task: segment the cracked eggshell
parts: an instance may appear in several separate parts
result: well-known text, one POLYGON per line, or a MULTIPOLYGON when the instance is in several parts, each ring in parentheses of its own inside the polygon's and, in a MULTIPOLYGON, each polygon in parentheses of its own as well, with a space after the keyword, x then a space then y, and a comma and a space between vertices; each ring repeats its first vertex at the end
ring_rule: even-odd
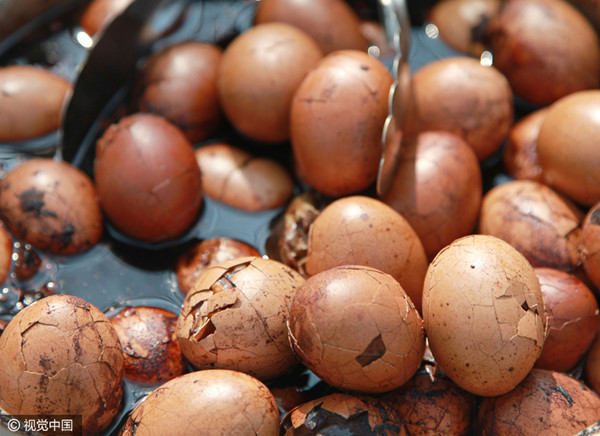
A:
POLYGON ((495 237, 487 235, 471 235, 457 240, 442 250, 430 264, 425 280, 423 295, 423 316, 425 329, 431 350, 440 369, 463 389, 480 396, 493 396, 508 392, 527 376, 542 351, 545 331, 545 322, 543 298, 538 278, 531 264, 515 249, 507 243, 495 237))
POLYGON ((103 232, 103 221, 96 190, 92 181, 84 172, 68 163, 47 158, 33 158, 12 169, 0 182, 0 216, 12 234, 18 239, 41 249, 57 254, 74 254, 86 251, 101 239, 103 232))
POLYGON ((288 340, 286 323, 288 318, 290 304, 295 293, 305 280, 300 274, 277 261, 255 257, 246 257, 224 262, 208 268, 196 281, 186 297, 177 323, 176 332, 182 351, 189 362, 199 369, 217 368, 241 371, 263 380, 269 380, 286 373, 299 364, 288 340))
POLYGON ((360 191, 368 187, 375 181, 381 155, 381 143, 382 131, 388 112, 388 98, 393 79, 385 65, 365 52, 346 50, 331 53, 309 72, 298 88, 292 102, 290 119, 291 139, 297 175, 318 191, 330 197, 338 197, 360 191))
POLYGON ((299 436, 308 434, 339 435, 370 435, 393 436, 403 436, 407 434, 402 417, 384 401, 374 397, 341 393, 334 393, 305 403, 291 410, 282 420, 280 436, 299 436))
POLYGON ((274 160, 266 158, 253 156, 249 153, 241 149, 225 143, 215 143, 196 148, 195 155, 202 174, 202 183, 205 194, 212 198, 235 208, 250 212, 254 212, 277 208, 283 205, 291 198, 294 188, 294 183, 290 174, 283 166, 274 160))
POLYGON ((534 267, 549 267, 572 273, 583 274, 578 248, 581 240, 580 223, 584 215, 571 201, 547 186, 538 182, 525 180, 515 180, 496 186, 485 194, 481 208, 479 222, 479 233, 495 236, 509 243, 528 259, 534 267))
POLYGON ((244 373, 229 370, 213 369, 193 372, 170 380, 156 389, 134 408, 124 426, 119 434, 140 436, 161 435, 186 435, 199 434, 206 436, 238 435, 243 436, 277 436, 279 426, 279 412, 275 399, 267 387, 262 382, 244 373))
POLYGON ((584 268, 589 279, 596 287, 600 291, 600 202, 590 209, 584 218, 582 225, 582 244, 580 250, 582 254, 584 268))
POLYGON ((337 266, 353 264, 373 267, 391 275, 399 282, 419 311, 421 310, 421 299, 423 283, 428 263, 425 251, 419 237, 405 218, 389 206, 379 200, 363 196, 351 196, 334 201, 324 208, 310 226, 308 238, 308 251, 305 268, 310 276, 337 266))
POLYGON ((482 399, 476 419, 478 434, 485 436, 512 436, 517 434, 546 436, 565 435, 573 435, 593 424, 600 419, 600 397, 580 382, 566 374, 554 371, 538 369, 533 369, 526 379, 512 391, 503 395, 482 399))
POLYGON ((99 309, 78 297, 66 295, 55 295, 41 299, 19 312, 11 321, 0 338, 0 408, 6 413, 16 415, 82 415, 83 434, 88 435, 100 434, 116 417, 121 406, 123 389, 123 355, 117 334, 107 318, 99 309))
POLYGON ((192 145, 179 128, 161 117, 150 114, 137 113, 125 117, 108 128, 97 142, 94 173, 101 206, 111 222, 125 235, 149 243, 160 242, 180 236, 195 222, 202 205, 201 173, 195 158, 192 145))
POLYGON ((364 266, 348 265, 330 269, 310 277, 298 290, 292 302, 288 324, 288 332, 292 346, 302 363, 328 384, 341 389, 369 393, 386 392, 401 386, 415 374, 421 363, 425 345, 422 319, 413 304, 400 285, 392 276, 376 269, 364 266))

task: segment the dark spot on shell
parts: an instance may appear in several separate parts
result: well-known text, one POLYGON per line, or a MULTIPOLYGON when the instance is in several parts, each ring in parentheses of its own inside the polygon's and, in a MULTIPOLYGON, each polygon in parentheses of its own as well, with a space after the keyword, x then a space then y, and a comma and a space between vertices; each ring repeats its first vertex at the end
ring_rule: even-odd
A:
POLYGON ((37 217, 41 216, 45 205, 44 196, 45 196, 45 192, 34 189, 31 189, 23 192, 18 196, 20 200, 20 207, 24 213, 33 213, 37 217))
POLYGON ((369 66, 364 64, 362 64, 360 68, 365 71, 368 71, 369 70, 369 66))

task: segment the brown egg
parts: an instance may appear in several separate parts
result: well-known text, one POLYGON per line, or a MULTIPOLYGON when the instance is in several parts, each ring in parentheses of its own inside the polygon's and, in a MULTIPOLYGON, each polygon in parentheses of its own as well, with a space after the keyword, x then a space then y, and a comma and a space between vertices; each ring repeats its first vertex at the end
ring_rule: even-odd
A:
POLYGON ((507 243, 495 237, 486 235, 471 235, 457 240, 442 250, 431 263, 426 275, 423 294, 423 316, 425 329, 431 350, 440 369, 463 389, 480 396, 500 395, 511 390, 526 377, 542 351, 545 329, 544 304, 539 282, 534 269, 521 254, 507 243))
POLYGON ((306 182, 320 192, 331 197, 337 197, 360 191, 368 187, 375 181, 381 155, 381 139, 383 126, 388 113, 388 96, 393 79, 384 64, 365 53, 357 51, 338 51, 327 56, 305 78, 295 94, 291 110, 291 137, 297 173, 306 182))
POLYGON ((194 155, 192 145, 178 128, 163 118, 155 115, 138 113, 123 118, 116 124, 111 125, 97 142, 94 174, 102 208, 115 227, 128 236, 150 243, 160 242, 180 236, 193 224, 197 217, 202 204, 201 174, 194 155))
POLYGON ((600 3, 596 0, 568 0, 571 4, 575 6, 594 26, 598 31, 600 28, 600 3))
POLYGON ((600 291, 600 202, 588 211, 582 223, 582 244, 580 248, 582 255, 584 268, 587 276, 596 287, 600 291))
POLYGON ((402 436, 407 434, 402 417, 386 403, 374 397, 352 395, 341 393, 334 393, 303 404, 289 412, 282 421, 280 436, 297 436, 310 434, 337 435, 365 435, 402 436))
POLYGON ((10 271, 12 263, 13 247, 13 243, 11 235, 8 232, 4 225, 0 221, 0 284, 6 280, 10 271))
POLYGON ((526 257, 534 267, 549 267, 573 273, 582 273, 577 248, 581 239, 579 224, 584 215, 570 201, 541 183, 525 180, 515 180, 494 187, 484 196, 480 214, 479 233, 495 236, 509 243, 526 257))
POLYGON ((0 66, 0 142, 17 141, 35 138, 52 132, 58 129, 60 125, 61 112, 64 100, 71 89, 70 83, 65 79, 47 70, 38 67, 21 65, 0 66))
POLYGON ((577 202, 590 206, 600 201, 600 149, 597 145, 597 139, 600 132, 600 90, 591 90, 578 92, 562 98, 551 106, 545 120, 540 129, 538 140, 538 151, 539 161, 542 168, 544 182, 567 195, 577 202))
POLYGON ((254 212, 277 208, 289 200, 293 193, 294 183, 290 174, 283 166, 276 161, 268 158, 256 157, 241 149, 225 143, 215 143, 206 145, 196 149, 195 154, 202 176, 202 184, 205 194, 212 198, 235 208, 250 212, 254 212))
POLYGON ((132 0, 92 0, 87 5, 83 11, 79 20, 80 25, 91 37, 102 30, 132 2, 132 0))
POLYGON ((542 170, 539 161, 537 149, 537 141, 540 129, 548 111, 548 107, 545 107, 534 111, 525 116, 515 123, 511 128, 502 157, 503 166, 507 173, 515 179, 528 180, 533 180, 538 182, 542 182, 542 170))
POLYGON ((225 49, 218 73, 217 85, 220 102, 227 117, 236 129, 246 136, 259 141, 271 143, 280 143, 288 140, 290 133, 290 108, 293 96, 305 76, 323 56, 317 44, 308 34, 297 28, 284 23, 264 23, 256 26, 236 37, 225 49))
POLYGON ((447 435, 464 436, 471 434, 471 417, 475 407, 475 397, 460 388, 446 376, 438 376, 434 380, 425 372, 419 372, 400 388, 386 394, 382 398, 390 404, 404 419, 408 434, 413 435, 436 435, 443 436, 447 435))
POLYGON ((535 365, 537 367, 562 372, 566 372, 574 368, 577 363, 581 360, 593 341, 600 322, 600 312, 593 292, 576 277, 566 272, 548 268, 536 268, 535 270, 540 282, 547 319, 547 332, 542 352, 535 365))
POLYGON ((318 44, 323 52, 327 54, 339 50, 352 49, 366 51, 368 44, 367 40, 360 31, 361 22, 352 8, 344 0, 305 0, 301 2, 294 0, 262 0, 259 4, 256 12, 255 23, 259 24, 274 21, 287 23, 301 29, 313 38, 318 44))
POLYGON ((0 214, 7 227, 16 238, 44 250, 59 254, 72 254, 86 251, 100 240, 103 232, 103 220, 94 185, 90 177, 78 168, 67 163, 47 158, 33 158, 13 168, 0 183, 0 214))
POLYGON ((123 356, 116 332, 104 314, 97 308, 78 297, 66 295, 54 295, 37 301, 19 312, 11 321, 0 338, 0 407, 5 412, 12 415, 82 415, 83 435, 97 435, 108 427, 120 410, 123 391, 123 356))
POLYGON ((527 435, 551 436, 560 435, 573 435, 600 419, 600 397, 586 387, 577 380, 559 372, 539 369, 534 369, 525 380, 509 393, 495 397, 485 398, 481 401, 477 418, 478 434, 499 436, 520 434, 527 435))
POLYGON ((600 334, 598 333, 600 330, 600 326, 597 331, 594 339, 586 354, 583 369, 582 378, 596 393, 600 393, 600 334))
POLYGON ((478 57, 485 51, 485 45, 482 40, 485 29, 489 21, 497 12, 501 4, 501 0, 442 0, 433 5, 428 14, 429 20, 437 27, 440 37, 451 47, 460 52, 478 57))
POLYGON ((408 222, 398 213, 381 201, 363 196, 352 196, 337 200, 326 207, 316 218, 309 230, 308 251, 306 263, 306 271, 310 276, 337 266, 354 264, 373 267, 391 275, 399 282, 420 312, 421 306, 421 299, 423 282, 428 263, 422 244, 417 235, 408 222))
POLYGON ((486 40, 493 55, 493 63, 507 78, 516 94, 533 103, 542 105, 551 103, 562 97, 581 90, 597 88, 600 84, 600 44, 595 30, 589 21, 575 8, 564 0, 509 0, 504 2, 498 13, 491 19, 487 29, 486 40))
POLYGON ((297 360, 289 344, 286 325, 291 300, 305 279, 290 268, 276 261, 257 257, 244 257, 221 263, 206 269, 188 293, 182 307, 176 330, 181 349, 189 362, 199 369, 215 368, 230 369, 244 372, 263 380, 269 380, 284 374, 297 365, 297 360))
POLYGON ((298 290, 291 305, 288 326, 290 341, 302 363, 328 384, 341 389, 368 393, 385 392, 399 387, 412 377, 419 367, 424 353, 424 335, 421 317, 401 286, 393 277, 374 268, 355 265, 348 265, 330 269, 310 277, 298 290))
POLYGON ((186 295, 191 289, 199 276, 208 268, 220 263, 241 257, 253 256, 260 257, 260 252, 254 247, 244 242, 224 237, 217 237, 204 240, 186 249, 178 258, 175 267, 179 289, 186 295))
POLYGON ((164 309, 153 307, 141 306, 139 307, 127 307, 109 318, 118 336, 123 350, 124 360, 124 376, 133 381, 144 383, 156 383, 166 381, 186 373, 186 365, 174 331, 177 321, 177 315, 164 309))
POLYGON ((482 196, 482 179, 479 163, 472 149, 459 137, 449 132, 423 132, 403 145, 401 160, 390 188, 380 199, 401 214, 409 223, 421 240, 429 259, 433 258, 438 251, 459 237, 471 234, 477 222, 482 196))
POLYGON ((13 272, 15 277, 19 280, 28 280, 37 274, 42 264, 42 260, 34 248, 29 244, 23 244, 17 240, 12 247, 13 251, 13 256, 14 268, 13 272))
POLYGON ((132 410, 128 420, 119 434, 142 436, 148 435, 199 434, 206 436, 238 435, 243 436, 274 436, 278 434, 279 412, 274 398, 266 386, 251 376, 235 371, 214 369, 194 372, 173 379, 157 388, 132 410))
POLYGON ((409 115, 406 135, 411 136, 420 131, 442 130, 457 134, 471 146, 480 161, 492 156, 500 147, 508 134, 513 122, 513 96, 508 81, 496 68, 482 65, 479 61, 468 57, 449 57, 436 60, 418 69, 413 75, 412 82, 414 109, 409 115))
POLYGON ((138 110, 160 115, 179 127, 192 143, 206 139, 221 125, 222 113, 217 91, 217 77, 223 50, 214 44, 192 41, 186 41, 168 47, 152 55, 142 69, 136 83, 136 103, 138 110))

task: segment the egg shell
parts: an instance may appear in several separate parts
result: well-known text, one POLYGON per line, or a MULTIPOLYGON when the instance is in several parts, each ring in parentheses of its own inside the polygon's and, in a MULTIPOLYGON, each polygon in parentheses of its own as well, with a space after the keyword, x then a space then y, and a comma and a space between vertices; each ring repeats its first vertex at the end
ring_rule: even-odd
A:
POLYGON ((597 331, 594 339, 586 354, 581 378, 587 385, 597 393, 600 393, 600 338, 600 327, 597 331))
POLYGON ((551 106, 545 120, 540 129, 538 140, 538 154, 543 173, 543 179, 545 183, 566 194, 575 201, 584 205, 591 206, 600 201, 600 148, 597 144, 597 139, 600 134, 600 118, 598 114, 600 110, 600 90, 589 90, 576 92, 560 99, 551 106))
POLYGON ((326 54, 339 50, 345 50, 349 49, 366 51, 368 44, 367 40, 360 30, 361 22, 354 10, 344 0, 305 0, 300 2, 295 0, 264 0, 259 3, 255 17, 255 23, 259 24, 267 22, 281 22, 289 24, 302 30, 312 37, 318 44, 322 51, 326 54))
POLYGON ((84 436, 99 434, 109 426, 120 410, 123 391, 123 356, 117 334, 107 318, 100 310, 78 297, 67 295, 54 295, 37 301, 19 312, 11 321, 0 338, 0 406, 5 413, 16 415, 82 415, 84 436))
POLYGON ((101 31, 133 1, 131 0, 93 0, 88 3, 81 14, 79 21, 80 26, 92 37, 101 31))
POLYGON ((8 276, 13 262, 12 258, 13 252, 13 242, 11 236, 3 224, 0 221, 0 283, 4 282, 8 276))
POLYGON ((246 374, 229 370, 213 369, 193 372, 170 380, 153 391, 133 409, 127 422, 121 430, 120 435, 178 435, 201 434, 207 436, 235 435, 244 436, 274 436, 278 434, 279 420, 279 412, 274 397, 266 386, 258 380, 246 374))
POLYGON ((423 316, 425 329, 431 350, 440 369, 463 389, 480 396, 495 396, 508 392, 527 376, 541 352, 544 343, 545 323, 543 298, 537 276, 532 266, 518 251, 502 240, 489 235, 471 235, 457 240, 442 250, 431 263, 426 275, 423 294, 423 316))
POLYGON ((103 219, 98 201, 96 189, 90 177, 78 168, 67 163, 49 158, 32 158, 13 168, 0 182, 0 215, 6 226, 15 237, 38 248, 57 254, 72 254, 86 252, 101 239, 103 232, 103 219))
POLYGON ((97 142, 94 175, 102 209, 114 225, 127 236, 151 243, 162 242, 182 235, 196 220, 202 205, 201 173, 196 161, 192 145, 179 128, 161 117, 150 114, 137 113, 125 117, 108 128, 97 142))
POLYGON ((11 65, 0 68, 0 142, 18 141, 35 138, 52 132, 58 129, 60 125, 62 106, 71 89, 70 82, 64 78, 43 68, 26 65, 11 65))
POLYGON ((337 197, 358 192, 368 187, 375 181, 381 155, 382 130, 388 113, 388 95, 393 81, 391 75, 383 63, 363 52, 348 50, 331 53, 309 72, 297 90, 292 103, 290 118, 290 135, 297 174, 307 183, 318 191, 330 197, 337 197))
POLYGON ((291 198, 294 188, 294 183, 290 174, 281 164, 272 159, 254 156, 242 149, 225 143, 215 143, 198 147, 194 153, 202 174, 202 183, 205 194, 212 198, 235 208, 250 212, 264 211, 282 206, 291 198))
POLYGON ((270 143, 280 143, 288 140, 290 133, 290 108, 294 93, 306 75, 323 56, 317 44, 308 34, 297 28, 285 23, 264 23, 255 26, 236 37, 225 49, 218 72, 217 86, 219 98, 223 109, 228 119, 239 132, 255 140, 270 143))
POLYGON ((472 148, 480 161, 490 158, 500 147, 507 136, 513 123, 513 94, 507 79, 494 66, 483 66, 477 59, 454 56, 435 60, 415 71, 412 76, 413 108, 409 113, 405 135, 410 136, 422 131, 441 130, 456 134, 465 140, 472 148))
POLYGON ((472 149, 459 136, 446 132, 424 132, 402 145, 402 156, 391 186, 381 199, 404 217, 419 236, 429 259, 433 258, 439 250, 458 238, 472 233, 477 222, 482 198, 482 179, 479 163, 472 149))
POLYGON ((287 338, 287 322, 290 304, 294 295, 305 279, 292 269, 274 260, 257 257, 244 257, 221 263, 207 269, 197 280, 186 296, 176 328, 177 337, 186 359, 198 369, 219 368, 245 372, 263 380, 269 380, 284 374, 296 366, 298 362, 287 338))
POLYGON ((420 366, 425 346, 422 320, 415 307, 397 281, 391 276, 376 269, 357 265, 350 265, 329 269, 311 277, 298 289, 291 306, 288 324, 288 330, 292 346, 302 362, 306 366, 328 384, 341 389, 369 393, 390 391, 400 386, 410 379, 420 366))
POLYGON ((568 435, 574 435, 600 419, 600 397, 595 393, 574 378, 560 372, 538 369, 534 369, 523 382, 512 391, 503 395, 482 399, 477 416, 478 434, 499 436, 521 434, 532 434, 546 436, 563 434, 568 435))
POLYGON ((582 244, 580 248, 582 255, 584 268, 588 277, 596 288, 596 291, 600 290, 600 202, 588 211, 582 223, 582 244))

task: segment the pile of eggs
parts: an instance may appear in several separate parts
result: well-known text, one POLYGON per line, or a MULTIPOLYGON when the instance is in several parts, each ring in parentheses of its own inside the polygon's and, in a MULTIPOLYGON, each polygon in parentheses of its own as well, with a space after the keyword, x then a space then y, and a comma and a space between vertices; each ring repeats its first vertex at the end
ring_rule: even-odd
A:
MULTIPOLYGON (((82 434, 208 434, 213 435, 403 434, 575 434, 600 421, 600 307, 600 146, 600 46, 595 17, 574 0, 440 0, 419 22, 456 50, 457 55, 434 60, 410 73, 410 93, 401 102, 406 120, 395 121, 401 153, 395 176, 385 193, 375 189, 382 151, 382 132, 391 107, 400 103, 389 96, 397 77, 381 59, 393 55, 381 24, 364 20, 344 0, 260 0, 252 27, 221 44, 186 40, 160 49, 141 63, 127 101, 97 137, 91 174, 56 157, 27 157, 11 165, 0 180, 0 278, 6 282, 31 278, 43 255, 73 259, 115 234, 146 248, 172 242, 173 270, 181 302, 177 312, 147 305, 126 307, 116 312, 94 306, 64 284, 58 294, 46 288, 43 297, 0 322, 0 410, 8 415, 82 415, 82 434), (248 214, 280 209, 265 247, 226 237, 207 238, 193 245, 179 244, 201 219, 207 199, 248 214), (125 409, 125 380, 149 387, 130 409, 125 409), (308 375, 318 380, 311 389, 285 384, 287 377, 308 375)), ((0 68, 0 142, 19 142, 56 131, 71 87, 70 81, 35 66, 11 65, 0 68)), ((128 1, 93 0, 80 14, 80 24, 90 35, 99 34, 128 1)))

